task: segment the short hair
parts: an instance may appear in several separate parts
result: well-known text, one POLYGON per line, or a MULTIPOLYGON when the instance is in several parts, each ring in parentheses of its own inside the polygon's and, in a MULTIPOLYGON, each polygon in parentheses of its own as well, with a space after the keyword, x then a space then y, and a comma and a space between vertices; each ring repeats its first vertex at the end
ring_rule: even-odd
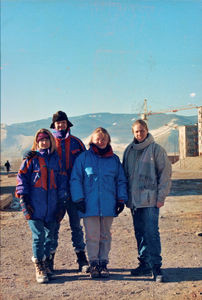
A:
POLYGON ((49 130, 43 128, 41 129, 40 129, 36 132, 32 148, 31 149, 31 150, 36 151, 38 148, 37 138, 39 133, 45 133, 49 136, 50 142, 50 152, 53 153, 56 149, 56 145, 55 140, 52 134, 49 130))
POLYGON ((132 125, 132 132, 134 132, 133 129, 135 125, 139 124, 143 126, 147 131, 149 131, 148 128, 147 124, 144 120, 140 119, 136 120, 132 125))
POLYGON ((89 145, 92 144, 92 140, 94 135, 96 134, 100 134, 104 135, 108 137, 108 144, 112 143, 111 142, 111 138, 107 130, 101 127, 99 127, 95 129, 92 133, 90 137, 89 145))

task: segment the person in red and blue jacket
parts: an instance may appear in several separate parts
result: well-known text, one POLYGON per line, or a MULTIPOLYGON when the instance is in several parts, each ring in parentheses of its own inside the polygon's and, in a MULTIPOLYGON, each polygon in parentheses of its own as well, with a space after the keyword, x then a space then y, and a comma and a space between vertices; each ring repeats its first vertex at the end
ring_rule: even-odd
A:
MULTIPOLYGON (((71 134, 70 129, 73 125, 68 119, 66 113, 62 111, 59 111, 54 114, 53 113, 52 122, 50 126, 53 130, 52 132, 55 139, 57 151, 60 158, 61 163, 63 172, 67 172, 67 176, 66 189, 69 196, 70 194, 70 189, 69 182, 72 170, 75 160, 82 152, 86 150, 84 145, 80 139, 76 137, 71 134)), ((60 222, 67 211, 69 217, 72 239, 72 244, 74 248, 75 252, 77 256, 77 262, 79 267, 79 271, 86 271, 88 267, 88 263, 85 252, 85 245, 83 235, 82 227, 80 223, 80 219, 75 203, 72 201, 71 196, 65 199, 64 204, 64 211, 61 215, 60 222)), ((53 259, 58 245, 58 239, 60 224, 58 221, 55 231, 53 242, 51 248, 52 257, 53 259)), ((52 270, 53 268, 54 262, 52 259, 52 270)))
POLYGON ((89 149, 81 154, 76 160, 72 171, 70 183, 72 199, 76 204, 85 226, 87 251, 90 264, 90 268, 89 269, 91 278, 104 277, 109 277, 109 270, 106 268, 109 261, 108 257, 111 245, 111 235, 110 231, 113 220, 114 217, 121 213, 124 208, 124 203, 126 203, 128 199, 127 192, 127 183, 123 168, 117 155, 113 153, 110 143, 110 136, 106 129, 99 127, 92 133, 89 145, 91 145, 89 149))
POLYGON ((68 196, 66 188, 66 184, 67 178, 66 174, 62 171, 59 158, 57 153, 54 139, 50 131, 46 129, 41 129, 36 133, 32 149, 34 152, 35 150, 33 157, 23 160, 17 176, 16 196, 20 199, 21 208, 32 232, 32 245, 33 255, 32 260, 35 264, 36 270, 36 279, 38 283, 42 283, 47 282, 51 274, 49 267, 49 262, 51 258, 51 245, 58 215, 62 209, 63 202, 68 196))

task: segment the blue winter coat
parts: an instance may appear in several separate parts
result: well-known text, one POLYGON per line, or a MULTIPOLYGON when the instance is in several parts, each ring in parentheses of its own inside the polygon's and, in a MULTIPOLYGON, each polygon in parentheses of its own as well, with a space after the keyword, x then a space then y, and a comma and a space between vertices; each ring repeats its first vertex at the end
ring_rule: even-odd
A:
POLYGON ((80 154, 80 155, 76 160, 74 164, 71 176, 70 184, 72 199, 75 202, 79 202, 80 199, 84 198, 86 203, 86 213, 84 214, 79 212, 81 217, 98 216, 116 216, 115 209, 117 201, 120 200, 127 202, 127 193, 126 178, 121 164, 119 159, 117 155, 112 154, 112 156, 106 157, 100 156, 94 152, 92 148, 80 154))
POLYGON ((59 158, 56 151, 51 154, 47 155, 42 155, 39 151, 32 159, 27 159, 23 161, 17 176, 17 180, 16 193, 19 198, 21 194, 22 195, 28 195, 30 203, 34 211, 32 215, 32 219, 34 220, 38 219, 47 222, 55 221, 59 203, 62 198, 67 197, 66 186, 66 181, 67 179, 65 175, 61 173, 59 158))

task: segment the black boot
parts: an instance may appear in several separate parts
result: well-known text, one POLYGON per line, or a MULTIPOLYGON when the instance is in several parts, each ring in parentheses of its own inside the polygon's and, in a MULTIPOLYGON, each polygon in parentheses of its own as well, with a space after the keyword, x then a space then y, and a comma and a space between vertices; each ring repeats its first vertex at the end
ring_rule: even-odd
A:
POLYGON ((162 272, 161 267, 160 265, 154 265, 153 270, 153 275, 154 281, 158 282, 162 282, 164 281, 164 277, 162 272))
POLYGON ((100 277, 105 278, 109 278, 110 276, 110 275, 109 271, 107 267, 107 263, 105 262, 100 262, 99 268, 100 276, 100 277))
POLYGON ((101 277, 100 276, 100 268, 99 264, 95 261, 91 262, 90 265, 89 270, 90 276, 92 279, 97 278, 101 277))
POLYGON ((77 262, 79 266, 79 272, 84 271, 82 272, 86 272, 88 268, 89 263, 88 262, 86 256, 85 251, 78 251, 80 252, 76 252, 77 258, 77 262))
POLYGON ((149 265, 149 264, 144 263, 140 263, 138 267, 136 268, 131 270, 131 275, 136 276, 152 276, 152 270, 150 266, 149 265))

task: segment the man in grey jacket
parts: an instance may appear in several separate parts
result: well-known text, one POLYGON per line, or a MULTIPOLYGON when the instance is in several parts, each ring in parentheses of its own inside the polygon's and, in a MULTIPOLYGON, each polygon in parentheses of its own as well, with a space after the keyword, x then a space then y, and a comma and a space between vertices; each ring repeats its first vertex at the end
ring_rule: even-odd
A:
POLYGON ((128 182, 128 189, 129 199, 127 205, 131 210, 133 220, 135 235, 137 241, 139 266, 135 269, 131 269, 131 275, 136 276, 154 276, 154 280, 159 281, 163 281, 163 277, 161 269, 162 264, 160 236, 158 224, 159 218, 159 208, 163 206, 166 197, 170 191, 171 181, 171 165, 169 161, 165 150, 158 144, 154 140, 152 136, 148 131, 147 124, 142 120, 136 120, 132 126, 132 131, 134 135, 134 139, 132 143, 128 145, 124 152, 123 161, 123 165, 128 182))

